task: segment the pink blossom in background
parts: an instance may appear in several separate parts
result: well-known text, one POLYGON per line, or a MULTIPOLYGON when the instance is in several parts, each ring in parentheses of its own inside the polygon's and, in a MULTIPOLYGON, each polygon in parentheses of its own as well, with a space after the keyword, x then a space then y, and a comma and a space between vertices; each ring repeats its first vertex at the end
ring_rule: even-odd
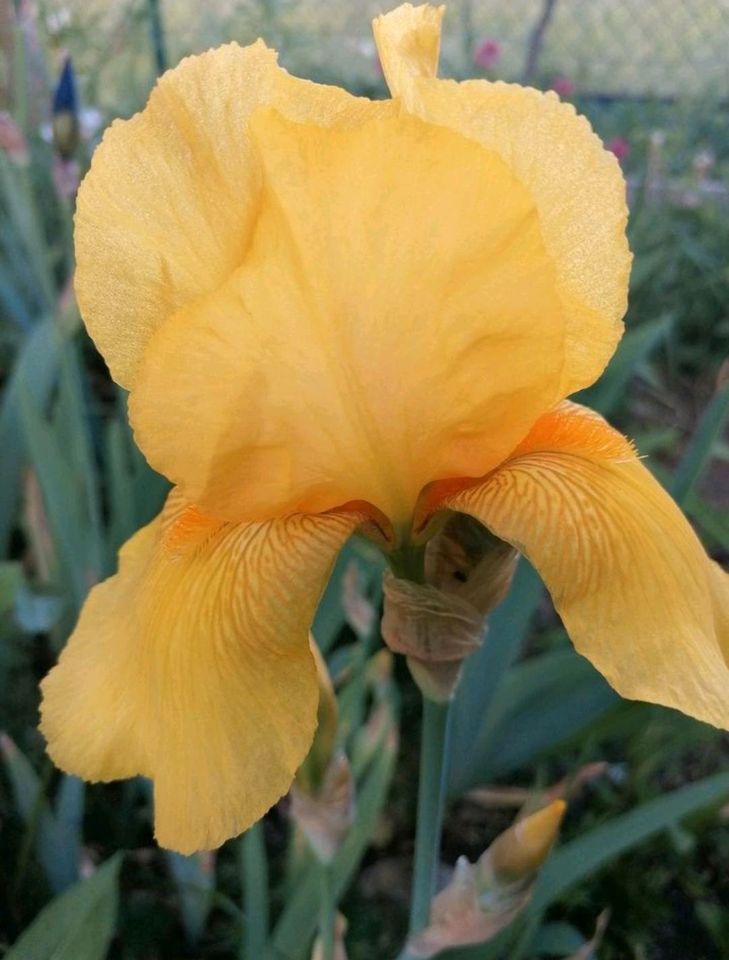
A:
POLYGON ((501 45, 496 39, 485 39, 479 46, 476 51, 474 57, 474 64, 478 67, 484 70, 490 70, 494 69, 500 60, 502 49, 501 45))
POLYGON ((574 82, 570 77, 563 75, 555 77, 551 85, 551 89, 557 93, 562 98, 570 98, 575 92, 576 87, 574 82))
POLYGON ((631 148, 629 141, 623 137, 617 135, 605 143, 606 148, 614 154, 620 163, 624 162, 630 154, 631 148))

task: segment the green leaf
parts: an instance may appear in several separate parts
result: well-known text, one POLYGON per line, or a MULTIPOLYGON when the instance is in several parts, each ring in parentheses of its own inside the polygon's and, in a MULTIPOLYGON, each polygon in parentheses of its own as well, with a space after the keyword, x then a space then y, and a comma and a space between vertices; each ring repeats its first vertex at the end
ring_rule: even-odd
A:
POLYGON ((30 395, 39 408, 43 408, 47 402, 58 374, 58 353, 62 335, 55 320, 51 317, 38 323, 26 339, 0 401, 0 508, 0 556, 6 553, 10 535, 16 522, 22 474, 26 461, 26 450, 18 403, 19 395, 23 390, 30 395))
POLYGON ((109 550, 106 567, 113 570, 114 559, 119 548, 136 531, 137 523, 133 493, 133 475, 129 456, 124 424, 116 417, 107 424, 105 435, 106 455, 106 471, 108 478, 109 522, 109 550))
POLYGON ((58 395, 53 414, 53 427, 63 446, 67 459, 72 469, 74 483, 82 503, 88 538, 96 549, 95 563, 98 570, 100 559, 102 519, 90 415, 92 400, 82 369, 77 341, 73 340, 62 345, 60 352, 60 379, 58 395))
POLYGON ((623 853, 675 824, 683 817, 711 804, 716 804, 729 795, 729 773, 719 773, 651 800, 628 812, 607 822, 557 849, 541 872, 530 908, 532 912, 540 912, 560 897, 572 886, 595 873, 603 866, 623 853))
POLYGON ((694 485, 711 457, 714 444, 719 437, 729 414, 729 382, 716 394, 704 412, 694 433, 675 471, 670 484, 670 491, 677 502, 683 504, 691 492, 694 485))
POLYGON ((212 903, 215 884, 214 861, 213 855, 196 853, 186 857, 173 851, 164 850, 165 858, 171 875, 177 889, 182 923, 188 943, 195 946, 204 933, 212 903))
POLYGON ((78 866, 82 842, 82 834, 86 792, 86 783, 79 778, 68 774, 63 774, 56 795, 54 811, 54 843, 61 883, 54 887, 55 893, 63 890, 78 878, 78 866))
POLYGON ((546 954, 550 956, 566 957, 580 949, 586 941, 584 937, 572 924, 562 923, 551 923, 543 926, 540 930, 535 943, 535 949, 540 954, 546 954))
MULTIPOLYGON (((0 734, 0 750, 11 787, 16 808, 26 826, 29 853, 34 839, 38 860, 43 868, 51 888, 56 893, 63 891, 78 879, 81 821, 83 809, 84 785, 78 778, 63 776, 55 815, 47 798, 48 777, 43 778, 38 775, 30 762, 7 734, 0 734)), ((47 772, 52 770, 49 764, 47 772)))
POLYGON ((618 702, 619 698, 595 669, 569 646, 527 659, 514 667, 508 673, 496 696, 491 716, 491 727, 483 733, 484 753, 482 757, 486 779, 496 779, 528 765, 540 754, 572 736, 618 702))
POLYGON ((55 300, 54 280, 52 272, 51 251, 45 240, 42 221, 39 208, 39 198, 35 190, 29 169, 12 165, 4 153, 0 155, 0 189, 12 229, 19 237, 24 255, 33 270, 33 279, 44 299, 46 307, 51 307, 55 300))
POLYGON ((4 733, 0 735, 0 751, 11 788, 16 810, 28 829, 34 831, 37 835, 39 859, 51 884, 55 866, 54 818, 46 795, 48 786, 47 782, 38 775, 29 760, 8 735, 4 733))
POLYGON ((490 615, 487 635, 481 648, 467 660, 452 710, 452 746, 449 793, 455 797, 461 794, 483 777, 490 748, 487 732, 490 725, 490 714, 502 677, 521 651, 537 607, 543 596, 543 587, 537 574, 527 562, 521 559, 508 598, 490 615))
POLYGON ((91 878, 80 881, 46 906, 5 955, 5 960, 104 960, 114 932, 118 905, 118 875, 124 854, 116 853, 91 878))
POLYGON ((104 478, 109 500, 109 514, 104 571, 107 575, 115 571, 117 564, 116 556, 120 547, 133 533, 146 524, 160 511, 170 488, 169 482, 150 468, 134 442, 126 409, 126 394, 119 390, 118 415, 108 423, 105 436, 104 478))
POLYGON ((48 592, 33 591, 27 584, 22 583, 16 593, 14 615, 17 623, 26 634, 49 633, 59 621, 63 613, 64 605, 63 599, 54 593, 48 592))
POLYGON ((42 405, 27 384, 20 384, 17 393, 17 401, 28 457, 38 480, 58 563, 58 574, 68 593, 74 609, 79 610, 91 586, 101 576, 103 560, 103 545, 96 469, 92 455, 87 412, 88 404, 83 400, 81 379, 75 345, 68 343, 59 347, 59 390, 50 418, 46 416, 42 405))
POLYGON ((673 322, 673 315, 667 314, 653 321, 642 323, 626 332, 614 356, 598 382, 592 387, 576 395, 575 399, 607 415, 613 411, 625 395, 626 387, 641 365, 665 337, 669 331, 673 322))
POLYGON ((729 521, 726 512, 699 498, 695 493, 690 493, 683 507, 701 527, 704 533, 715 540, 724 550, 729 550, 729 521))
POLYGON ((0 562, 0 616, 3 616, 14 609, 17 593, 23 582, 22 565, 18 562, 0 562))
POLYGON ((19 407, 29 459, 38 480, 58 562, 59 574, 75 608, 79 610, 88 590, 94 571, 88 567, 85 558, 89 551, 83 514, 71 467, 64 455, 63 445, 57 433, 45 418, 29 390, 20 389, 19 407))

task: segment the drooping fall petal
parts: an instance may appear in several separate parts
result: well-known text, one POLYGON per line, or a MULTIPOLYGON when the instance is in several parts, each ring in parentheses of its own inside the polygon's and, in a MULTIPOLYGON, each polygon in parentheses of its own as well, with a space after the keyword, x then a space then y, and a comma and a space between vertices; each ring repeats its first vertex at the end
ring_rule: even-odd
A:
POLYGON ((708 558, 681 511, 641 462, 628 442, 595 413, 567 402, 540 419, 507 461, 481 483, 446 496, 440 505, 472 515, 525 554, 541 574, 577 650, 591 660, 622 696, 667 705, 722 728, 729 728, 729 576, 708 558))
POLYGON ((110 780, 140 773, 154 779, 156 835, 161 845, 186 853, 216 846, 249 826, 285 793, 309 748, 315 727, 318 697, 316 672, 308 641, 308 628, 336 553, 360 519, 356 514, 293 517, 262 524, 217 524, 172 494, 162 514, 127 543, 120 553, 120 572, 92 590, 71 640, 43 684, 42 727, 51 756, 60 768, 89 780, 110 780))
POLYGON ((374 33, 392 96, 401 97, 408 111, 428 121, 455 130, 497 153, 529 192, 537 209, 546 249, 554 261, 561 304, 567 327, 567 350, 562 389, 562 397, 592 383, 601 373, 620 339, 627 300, 627 283, 631 259, 625 236, 627 213, 625 185, 616 157, 605 149, 585 118, 577 115, 572 105, 559 102, 558 96, 513 84, 477 80, 459 83, 434 78, 435 69, 425 69, 422 50, 438 53, 441 10, 425 5, 416 7, 406 4, 375 20, 374 33))
POLYGON ((127 121, 116 120, 106 132, 79 192, 75 228, 77 270, 75 284, 80 308, 87 327, 117 381, 128 388, 132 387, 139 357, 149 336, 163 320, 186 303, 216 289, 242 261, 256 216, 260 175, 252 151, 247 119, 261 104, 272 104, 295 119, 326 123, 369 106, 369 101, 356 99, 339 88, 309 83, 292 77, 278 67, 276 54, 260 41, 244 49, 234 43, 184 60, 161 78, 144 110, 127 121))
POLYGON ((372 104, 371 116, 328 126, 294 123, 274 110, 258 111, 248 124, 262 168, 261 206, 243 264, 224 285, 170 317, 151 338, 140 363, 130 408, 137 441, 151 462, 205 510, 226 520, 259 519, 290 511, 316 512, 355 500, 370 501, 395 522, 407 522, 420 489, 430 480, 456 475, 479 476, 497 464, 559 394, 565 335, 551 260, 545 253, 537 214, 529 194, 497 155, 455 132, 405 115, 395 103, 372 104))

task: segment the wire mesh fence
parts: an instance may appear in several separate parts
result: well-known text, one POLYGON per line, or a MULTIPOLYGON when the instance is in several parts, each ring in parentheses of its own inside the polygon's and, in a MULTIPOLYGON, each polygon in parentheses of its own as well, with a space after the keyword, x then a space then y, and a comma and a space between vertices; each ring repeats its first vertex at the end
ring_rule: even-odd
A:
MULTIPOLYGON (((718 95, 729 88, 729 0, 545 0, 450 0, 443 54, 445 70, 459 76, 491 72, 505 79, 545 83, 566 77, 581 91, 597 96, 628 98, 677 98, 709 91, 718 95), (491 55, 482 49, 490 41, 491 55)), ((288 66, 310 76, 331 73, 355 86, 378 86, 379 75, 369 24, 371 17, 389 6, 380 0, 226 0, 201 5, 193 0, 133 0, 125 4, 109 4, 102 0, 38 0, 43 28, 59 43, 84 48, 72 51, 98 74, 114 74, 120 59, 131 62, 153 54, 150 10, 161 7, 170 63, 184 55, 231 38, 246 43, 260 34, 277 44, 288 66)))
MULTIPOLYGON (((530 83, 544 89, 552 88, 589 115, 598 132, 615 150, 629 173, 655 171, 701 183, 700 188, 713 198, 726 196, 722 184, 729 180, 729 0, 483 0, 449 0, 441 60, 441 74, 457 78, 478 77, 530 83)), ((202 5, 194 0, 137 0, 111 4, 104 0, 23 0, 18 7, 41 35, 39 48, 72 53, 85 104, 99 110, 104 120, 140 109, 162 61, 173 66, 181 57, 233 39, 245 45, 261 35, 280 52, 281 62, 294 74, 345 86, 353 92, 377 97, 387 94, 370 30, 370 18, 393 5, 382 0, 220 0, 202 5)), ((0 94, 8 100, 7 75, 0 66, 0 94)), ((45 69, 51 76, 57 65, 49 63, 45 69)))

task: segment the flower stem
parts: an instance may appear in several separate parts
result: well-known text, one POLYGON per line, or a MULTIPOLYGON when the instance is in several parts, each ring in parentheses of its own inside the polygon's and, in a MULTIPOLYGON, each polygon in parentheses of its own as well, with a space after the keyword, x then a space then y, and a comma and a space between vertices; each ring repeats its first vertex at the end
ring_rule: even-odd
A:
POLYGON ((241 960, 258 960, 263 954, 267 939, 269 922, 268 881, 268 865, 264 839, 262 822, 259 821, 249 828, 241 838, 240 861, 243 884, 244 908, 244 935, 241 947, 241 960))
POLYGON ((414 869, 409 932, 411 937, 427 926, 430 913, 430 906, 436 887, 445 793, 448 771, 450 719, 450 702, 437 703, 423 696, 421 753, 417 812, 414 869))
POLYGON ((334 960, 335 930, 335 924, 336 908, 332 866, 328 863, 321 864, 320 895, 319 933, 322 950, 321 954, 322 960, 334 960))

